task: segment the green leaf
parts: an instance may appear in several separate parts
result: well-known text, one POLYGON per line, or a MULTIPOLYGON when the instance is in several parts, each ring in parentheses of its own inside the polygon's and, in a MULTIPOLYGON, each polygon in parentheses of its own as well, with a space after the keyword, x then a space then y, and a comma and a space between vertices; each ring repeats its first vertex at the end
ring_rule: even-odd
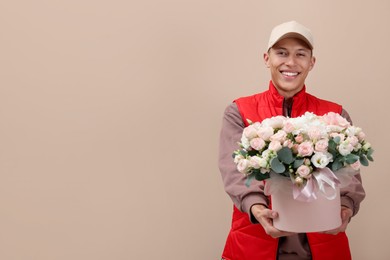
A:
POLYGON ((302 165, 304 161, 304 159, 297 159, 294 161, 293 168, 295 168, 296 169, 302 165))
POLYGON ((360 158, 360 163, 364 166, 368 166, 369 164, 369 163, 365 155, 361 155, 360 158))
POLYGON ((337 153, 337 146, 336 142, 332 139, 330 139, 328 143, 328 149, 329 153, 330 153, 334 156, 332 157, 336 157, 337 153))
POLYGON ((250 185, 250 184, 255 177, 257 175, 253 173, 253 174, 248 175, 246 181, 245 180, 245 184, 248 188, 250 185))
POLYGON ((374 150, 371 148, 370 147, 367 151, 367 156, 371 156, 373 154, 374 150))
POLYGON ((279 173, 283 173, 286 169, 283 163, 281 163, 277 157, 273 157, 275 158, 271 159, 271 163, 270 161, 271 168, 274 172, 279 173))
POLYGON ((286 164, 289 164, 293 162, 294 158, 293 159, 293 154, 290 148, 286 147, 283 147, 282 149, 277 152, 278 158, 280 161, 286 164))
POLYGON ((255 176, 256 180, 260 181, 270 178, 270 174, 269 173, 265 173, 257 172, 255 176))
POLYGON ((246 156, 248 155, 248 151, 243 149, 241 149, 241 151, 240 149, 238 153, 245 157, 246 156))
POLYGON ((343 164, 340 159, 336 160, 338 159, 334 160, 334 161, 331 166, 332 171, 334 171, 334 172, 342 168, 343 166, 343 164))
POLYGON ((374 161, 373 157, 371 155, 367 155, 367 159, 372 162, 374 161))
POLYGON ((333 138, 334 142, 337 144, 339 144, 341 140, 342 139, 338 136, 337 136, 333 138))
POLYGON ((348 154, 345 158, 346 163, 351 164, 352 164, 359 160, 359 156, 351 153, 352 154, 348 154))

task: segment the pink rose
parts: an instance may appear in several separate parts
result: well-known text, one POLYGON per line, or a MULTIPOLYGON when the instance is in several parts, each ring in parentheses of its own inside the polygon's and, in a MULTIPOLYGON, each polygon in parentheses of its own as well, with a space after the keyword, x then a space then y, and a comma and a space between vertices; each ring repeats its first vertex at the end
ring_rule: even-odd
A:
POLYGON ((255 138, 250 141, 250 143, 251 147, 256 150, 259 151, 263 149, 265 145, 265 141, 261 138, 255 138))
POLYGON ((362 132, 362 131, 358 133, 357 137, 359 141, 363 141, 364 140, 366 136, 364 132, 362 132))
POLYGON ((300 134, 295 137, 295 141, 298 143, 302 143, 304 139, 302 135, 300 134))
POLYGON ((349 136, 351 137, 347 137, 346 141, 350 143, 351 145, 355 147, 355 145, 356 147, 359 141, 357 137, 355 136, 349 136))
POLYGON ((294 124, 293 126, 292 122, 288 121, 284 124, 283 130, 287 133, 292 133, 295 129, 294 124))
POLYGON ((280 130, 275 134, 270 137, 271 142, 272 141, 277 141, 281 143, 285 141, 283 140, 285 140, 287 135, 285 131, 281 130, 280 130))
POLYGON ((294 154, 298 154, 298 150, 299 144, 293 144, 293 146, 291 148, 294 154))
POLYGON ((269 144, 269 150, 275 151, 275 152, 279 151, 282 147, 281 143, 277 141, 271 141, 269 144))
POLYGON ((298 175, 303 178, 308 178, 311 172, 311 171, 310 167, 309 167, 305 165, 300 165, 302 166, 298 167, 297 172, 298 175))
POLYGON ((326 124, 331 125, 337 125, 342 127, 346 127, 350 126, 350 123, 344 118, 340 115, 336 113, 332 112, 329 112, 322 117, 326 124))
POLYGON ((314 148, 316 152, 326 152, 328 148, 328 140, 326 139, 322 139, 318 141, 315 144, 315 148, 314 148))
POLYGON ((356 162, 350 165, 354 170, 359 170, 361 165, 360 161, 358 159, 356 162))
POLYGON ((311 156, 313 153, 314 152, 313 143, 309 141, 306 141, 302 143, 298 146, 298 155, 302 157, 309 156, 311 156))

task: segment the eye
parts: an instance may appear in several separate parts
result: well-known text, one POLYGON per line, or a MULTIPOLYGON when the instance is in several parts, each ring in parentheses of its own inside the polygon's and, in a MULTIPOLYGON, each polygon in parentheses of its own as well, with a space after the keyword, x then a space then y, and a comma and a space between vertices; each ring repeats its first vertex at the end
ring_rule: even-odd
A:
POLYGON ((306 53, 298 53, 297 56, 301 57, 305 57, 306 55, 306 53))
POLYGON ((287 56, 287 52, 282 50, 278 51, 275 53, 280 56, 287 56))

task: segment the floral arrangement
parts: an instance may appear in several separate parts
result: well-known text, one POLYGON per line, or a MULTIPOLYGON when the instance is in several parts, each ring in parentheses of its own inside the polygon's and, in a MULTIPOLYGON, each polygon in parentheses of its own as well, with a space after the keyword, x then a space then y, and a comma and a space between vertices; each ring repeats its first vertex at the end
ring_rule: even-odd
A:
POLYGON ((295 185, 302 186, 311 179, 314 171, 327 167, 334 172, 345 167, 350 167, 354 170, 360 169, 361 165, 368 166, 369 161, 373 161, 371 144, 365 140, 365 135, 361 128, 352 125, 344 118, 338 114, 331 112, 320 117, 307 111, 304 115, 296 118, 289 118, 282 116, 278 116, 266 119, 261 122, 252 122, 248 120, 249 126, 244 129, 240 144, 240 149, 234 151, 233 155, 238 171, 248 176, 247 186, 252 179, 263 180, 269 178, 272 171, 283 176, 290 177, 295 185))

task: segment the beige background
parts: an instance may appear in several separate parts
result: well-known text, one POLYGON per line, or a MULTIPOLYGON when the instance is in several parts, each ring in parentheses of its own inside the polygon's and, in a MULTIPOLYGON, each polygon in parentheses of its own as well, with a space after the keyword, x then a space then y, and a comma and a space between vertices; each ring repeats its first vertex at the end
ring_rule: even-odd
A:
POLYGON ((168 0, 164 1, 86 0, 66 0, 0 1, 0 259, 13 260, 188 259, 219 259, 229 227, 232 204, 223 189, 217 167, 218 138, 223 110, 234 98, 266 90, 270 76, 261 59, 271 29, 275 24, 294 19, 310 27, 315 35, 317 63, 307 82, 310 93, 344 104, 358 126, 362 126, 375 148, 375 163, 362 171, 367 197, 358 216, 351 222, 348 230, 354 259, 390 259, 387 236, 390 232, 388 204, 390 179, 385 158, 389 127, 388 115, 390 2, 385 0, 361 1, 294 1, 168 0))

